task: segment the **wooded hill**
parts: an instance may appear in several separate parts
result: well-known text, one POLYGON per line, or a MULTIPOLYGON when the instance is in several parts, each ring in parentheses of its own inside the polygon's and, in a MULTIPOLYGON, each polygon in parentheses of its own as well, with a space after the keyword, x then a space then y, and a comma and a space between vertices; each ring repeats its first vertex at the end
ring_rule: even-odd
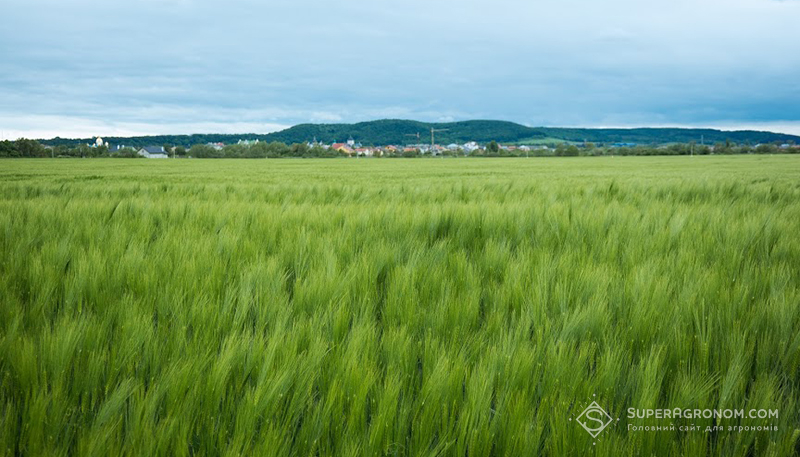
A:
MULTIPOLYGON (((230 144, 242 140, 276 141, 290 144, 317 141, 327 144, 335 142, 345 142, 350 138, 366 146, 399 145, 431 143, 431 128, 436 129, 435 138, 437 144, 464 143, 469 141, 526 144, 556 144, 562 142, 591 142, 600 145, 619 143, 632 143, 643 145, 695 142, 709 144, 729 142, 747 145, 778 142, 782 143, 789 142, 800 143, 800 136, 760 131, 724 131, 713 129, 662 128, 642 128, 622 129, 529 127, 508 121, 478 120, 444 123, 429 123, 410 120, 398 120, 389 119, 349 124, 300 124, 282 131, 266 134, 216 134, 166 135, 131 137, 103 137, 109 144, 136 147, 151 145, 166 145, 190 147, 195 144, 218 143, 230 144)), ((73 145, 92 142, 90 138, 78 139, 55 138, 41 141, 44 145, 73 145)))

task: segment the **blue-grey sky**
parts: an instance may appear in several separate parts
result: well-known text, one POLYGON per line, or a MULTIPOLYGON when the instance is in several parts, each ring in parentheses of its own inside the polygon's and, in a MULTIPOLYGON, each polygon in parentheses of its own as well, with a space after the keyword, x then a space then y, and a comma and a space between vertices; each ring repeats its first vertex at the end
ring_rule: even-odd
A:
POLYGON ((800 0, 538 0, 335 0, 227 0, 2 0, 0 38, 0 130, 2 138, 220 132, 224 133, 269 132, 302 122, 352 122, 390 117, 433 121, 500 118, 534 126, 709 126, 729 129, 752 128, 800 134, 800 0))

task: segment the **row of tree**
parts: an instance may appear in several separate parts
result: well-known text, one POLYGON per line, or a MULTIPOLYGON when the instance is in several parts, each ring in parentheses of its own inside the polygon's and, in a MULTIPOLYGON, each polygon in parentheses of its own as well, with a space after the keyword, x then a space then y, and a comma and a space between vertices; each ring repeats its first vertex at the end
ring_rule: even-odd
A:
MULTIPOLYGON (((492 140, 482 149, 467 153, 461 150, 449 150, 442 152, 442 156, 462 157, 466 156, 483 157, 587 156, 668 155, 748 154, 800 153, 800 148, 794 147, 785 148, 772 143, 759 145, 754 147, 727 143, 719 143, 713 146, 699 145, 693 143, 672 145, 660 147, 648 146, 618 147, 597 147, 590 143, 581 145, 563 144, 555 148, 527 149, 502 147, 492 140)), ((220 148, 203 144, 194 145, 188 150, 181 146, 172 147, 168 145, 163 146, 171 157, 213 158, 327 158, 342 157, 346 155, 336 150, 300 143, 289 145, 279 142, 261 142, 250 145, 233 144, 220 148)), ((6 158, 67 157, 107 157, 136 158, 140 157, 135 148, 124 148, 111 152, 106 146, 94 147, 84 144, 73 147, 62 145, 47 148, 35 140, 20 139, 15 141, 0 141, 0 157, 6 158)), ((417 149, 409 151, 384 151, 383 157, 431 157, 417 149)))
POLYGON ((288 145, 281 142, 272 142, 270 143, 260 142, 255 144, 247 145, 234 144, 225 146, 219 149, 209 145, 194 145, 186 152, 190 157, 201 158, 318 158, 339 157, 343 155, 340 152, 316 146, 311 147, 305 143, 299 143, 288 145))
POLYGON ((0 157, 5 158, 39 158, 84 157, 120 157, 131 158, 140 157, 135 149, 131 148, 126 148, 110 153, 107 146, 93 147, 85 144, 81 144, 73 147, 62 145, 51 147, 46 147, 34 140, 26 139, 19 139, 15 141, 0 141, 0 157))

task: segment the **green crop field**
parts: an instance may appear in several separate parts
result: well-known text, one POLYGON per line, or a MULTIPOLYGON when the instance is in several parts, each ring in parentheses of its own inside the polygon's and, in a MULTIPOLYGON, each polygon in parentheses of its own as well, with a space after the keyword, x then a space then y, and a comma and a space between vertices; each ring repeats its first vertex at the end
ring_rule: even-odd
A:
POLYGON ((660 158, 225 160, 0 160, 0 455, 53 456, 253 455, 258 456, 528 456, 641 455, 788 456, 800 453, 800 156, 709 156, 660 158), (744 410, 745 417, 630 417, 629 410, 744 410), (596 411, 580 416, 593 400, 608 414, 608 426, 593 437, 585 428, 607 420, 596 411), (750 410, 777 412, 769 418, 748 417, 750 410))

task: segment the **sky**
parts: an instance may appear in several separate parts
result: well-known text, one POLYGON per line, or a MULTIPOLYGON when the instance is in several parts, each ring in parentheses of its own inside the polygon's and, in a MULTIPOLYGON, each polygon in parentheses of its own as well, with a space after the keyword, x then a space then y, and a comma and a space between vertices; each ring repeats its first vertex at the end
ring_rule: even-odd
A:
POLYGON ((666 126, 764 130, 800 134, 800 0, 487 0, 226 0, 1 0, 3 25, 0 29, 0 139, 208 133, 268 133, 300 123, 337 123, 396 118, 438 122, 473 119, 509 120, 530 126, 626 127, 633 126, 666 126))

